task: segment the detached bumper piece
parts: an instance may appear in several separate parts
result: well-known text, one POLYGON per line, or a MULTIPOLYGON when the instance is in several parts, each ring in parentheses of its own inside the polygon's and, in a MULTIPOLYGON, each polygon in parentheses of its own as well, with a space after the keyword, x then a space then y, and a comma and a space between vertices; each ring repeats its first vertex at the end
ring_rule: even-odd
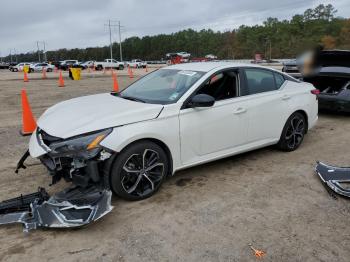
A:
POLYGON ((338 194, 346 197, 350 197, 350 167, 338 167, 327 165, 321 162, 318 162, 316 168, 316 172, 324 183, 332 190, 338 194))
POLYGON ((0 225, 16 223, 22 223, 24 232, 41 227, 52 228, 67 228, 84 226, 101 218, 112 210, 111 201, 112 194, 111 191, 103 190, 93 187, 86 189, 76 187, 64 190, 50 197, 44 189, 39 188, 39 192, 4 201, 0 203, 0 225))

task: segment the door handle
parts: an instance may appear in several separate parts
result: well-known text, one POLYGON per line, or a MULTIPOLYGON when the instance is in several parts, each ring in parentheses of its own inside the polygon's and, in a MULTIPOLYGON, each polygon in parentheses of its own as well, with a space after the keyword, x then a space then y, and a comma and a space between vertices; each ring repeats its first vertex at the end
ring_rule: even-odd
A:
POLYGON ((282 100, 287 100, 291 99, 291 96, 289 95, 284 95, 283 97, 282 95, 282 100))
POLYGON ((236 115, 241 114, 242 114, 246 112, 247 112, 247 110, 243 108, 239 108, 235 110, 234 113, 234 114, 238 114, 236 115))

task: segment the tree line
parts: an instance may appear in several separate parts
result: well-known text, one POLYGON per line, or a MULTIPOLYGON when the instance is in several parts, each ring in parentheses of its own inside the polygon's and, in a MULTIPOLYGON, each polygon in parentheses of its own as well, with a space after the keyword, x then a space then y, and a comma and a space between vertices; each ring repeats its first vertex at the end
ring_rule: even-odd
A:
MULTIPOLYGON (((166 53, 185 51, 191 53, 193 57, 202 57, 208 54, 214 54, 220 59, 252 59, 257 52, 268 58, 271 54, 272 58, 293 58, 300 54, 306 49, 322 45, 327 49, 350 49, 350 19, 336 16, 337 10, 331 5, 320 5, 313 9, 308 9, 302 14, 295 15, 289 20, 280 20, 276 18, 267 18, 262 25, 247 26, 243 25, 236 29, 228 30, 224 32, 214 31, 210 29, 197 31, 189 29, 170 34, 161 34, 152 36, 126 38, 122 43, 124 60, 139 58, 147 61, 164 59, 166 53)), ((56 61, 68 59, 76 59, 80 61, 95 60, 102 60, 110 57, 109 46, 97 47, 66 49, 65 48, 53 51, 46 51, 48 61, 56 61)), ((17 55, 17 61, 38 61, 38 55, 36 51, 17 55)), ((114 58, 119 60, 119 43, 113 43, 114 58)), ((11 57, 7 56, 4 60, 9 61, 11 57)))

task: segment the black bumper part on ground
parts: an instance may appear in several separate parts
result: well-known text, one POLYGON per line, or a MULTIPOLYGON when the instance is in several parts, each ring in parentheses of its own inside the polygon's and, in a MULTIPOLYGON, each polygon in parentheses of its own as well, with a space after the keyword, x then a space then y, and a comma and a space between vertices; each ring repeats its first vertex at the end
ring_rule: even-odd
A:
POLYGON ((36 229, 40 227, 55 228, 60 228, 81 227, 99 219, 108 213, 114 208, 111 205, 111 199, 112 193, 108 190, 101 190, 95 187, 91 187, 86 189, 76 187, 64 190, 50 197, 45 190, 40 188, 38 192, 31 194, 4 201, 0 203, 0 225, 16 223, 22 223, 24 227, 23 231, 27 232, 32 229, 36 229))
POLYGON ((332 190, 338 194, 339 194, 346 197, 350 197, 350 187, 346 187, 346 184, 350 185, 350 167, 346 168, 347 167, 338 167, 327 165, 321 162, 318 162, 315 170, 316 170, 317 175, 318 174, 322 181, 324 183, 332 190))

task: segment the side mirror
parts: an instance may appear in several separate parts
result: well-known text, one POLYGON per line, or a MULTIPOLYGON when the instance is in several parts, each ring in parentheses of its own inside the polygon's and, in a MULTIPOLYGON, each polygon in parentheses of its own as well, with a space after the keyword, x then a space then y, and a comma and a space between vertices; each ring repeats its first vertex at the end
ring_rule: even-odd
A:
POLYGON ((209 95, 205 94, 197 94, 191 99, 188 105, 188 106, 192 108, 201 107, 211 107, 213 106, 215 102, 215 98, 209 95))

